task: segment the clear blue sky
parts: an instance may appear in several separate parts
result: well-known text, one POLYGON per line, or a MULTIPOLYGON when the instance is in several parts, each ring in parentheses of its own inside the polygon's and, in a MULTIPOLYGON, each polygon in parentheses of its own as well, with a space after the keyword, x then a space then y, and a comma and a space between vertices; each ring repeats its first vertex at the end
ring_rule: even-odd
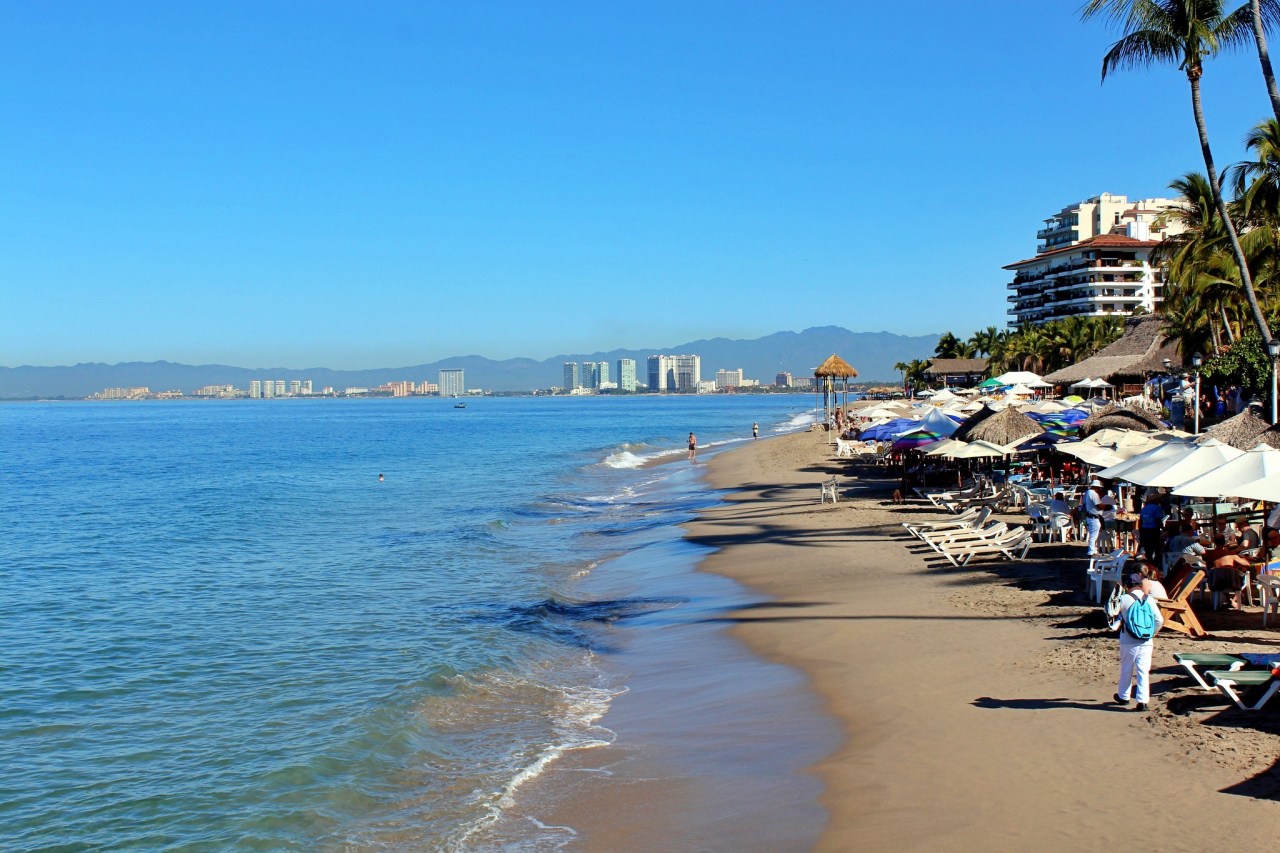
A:
MULTIPOLYGON (((157 360, 254 366, 362 368, 416 364, 460 354, 539 357, 616 348, 659 348, 702 337, 746 338, 823 324, 914 335, 1005 324, 1005 264, 1032 255, 1040 220, 1069 203, 1105 191, 1140 197, 1165 194, 1169 179, 1201 166, 1184 76, 1174 69, 1124 73, 1099 86, 1100 58, 1116 35, 1099 22, 1079 23, 1076 0, 884 3, 643 2, 404 2, 34 3, 5 0, 0 21, 0 177, 0 365, 157 360)), ((1208 120, 1220 165, 1242 157, 1241 138, 1268 110, 1255 57, 1245 54, 1211 63, 1204 84, 1208 120)))

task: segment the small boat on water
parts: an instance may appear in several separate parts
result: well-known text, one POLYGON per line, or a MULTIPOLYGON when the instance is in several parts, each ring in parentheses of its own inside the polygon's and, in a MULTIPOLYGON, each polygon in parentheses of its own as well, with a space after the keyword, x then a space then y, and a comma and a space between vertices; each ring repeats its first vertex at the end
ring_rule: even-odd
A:
POLYGON ((457 409, 464 409, 466 408, 466 404, 462 402, 459 402, 454 404, 454 408, 457 409))

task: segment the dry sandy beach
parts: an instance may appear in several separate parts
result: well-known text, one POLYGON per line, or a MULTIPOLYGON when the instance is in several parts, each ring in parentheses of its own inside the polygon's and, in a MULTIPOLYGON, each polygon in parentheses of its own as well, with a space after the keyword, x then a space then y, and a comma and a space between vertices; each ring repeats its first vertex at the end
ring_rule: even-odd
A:
MULTIPOLYGON (((825 815, 802 815, 821 824, 820 835, 713 835, 663 843, 664 815, 678 808, 678 793, 664 799, 660 786, 623 795, 608 783, 587 786, 563 814, 588 850, 747 849, 1103 850, 1120 844, 1134 820, 1155 850, 1248 849, 1280 840, 1280 706, 1253 715, 1230 710, 1218 696, 1195 691, 1171 659, 1174 651, 1280 651, 1280 629, 1261 629, 1259 612, 1204 616, 1213 638, 1196 642, 1163 631, 1156 640, 1151 711, 1142 713, 1112 705, 1117 645, 1083 595, 1083 559, 1078 545, 1036 545, 1021 564, 986 559, 962 570, 933 558, 901 534, 901 522, 939 516, 919 503, 891 506, 892 481, 868 468, 844 482, 845 500, 820 506, 817 483, 834 473, 858 470, 831 458, 825 434, 813 432, 760 441, 714 458, 706 472, 715 487, 728 490, 725 501, 688 526, 689 539, 716 548, 701 568, 731 577, 767 595, 769 602, 729 616, 733 633, 759 654, 802 671, 841 730, 840 744, 808 770, 821 782, 825 815)), ((733 825, 757 828, 768 820, 730 810, 733 825)), ((799 734, 782 729, 775 749, 799 734)))

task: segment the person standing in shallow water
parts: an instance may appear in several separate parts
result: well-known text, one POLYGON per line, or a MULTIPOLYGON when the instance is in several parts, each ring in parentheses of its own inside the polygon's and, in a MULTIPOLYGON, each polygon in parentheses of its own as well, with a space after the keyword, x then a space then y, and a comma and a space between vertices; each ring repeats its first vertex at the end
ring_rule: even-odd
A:
POLYGON ((695 434, 691 431, 688 438, 688 457, 690 462, 696 461, 697 441, 695 434))
POLYGON ((753 422, 752 431, 753 439, 758 439, 759 429, 758 423, 753 422))

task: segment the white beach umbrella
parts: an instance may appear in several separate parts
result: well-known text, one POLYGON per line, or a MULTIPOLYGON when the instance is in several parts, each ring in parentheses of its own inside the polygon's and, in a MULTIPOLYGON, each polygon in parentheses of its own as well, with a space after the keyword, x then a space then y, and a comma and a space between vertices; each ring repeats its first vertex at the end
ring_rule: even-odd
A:
POLYGON ((1215 469, 1180 484, 1173 489, 1173 494, 1195 497, 1231 497, 1274 502, 1280 502, 1280 451, 1263 444, 1259 445, 1215 469))
POLYGON ((1053 387, 1048 383, 1044 382, 1040 376, 1034 373, 1027 371, 1011 371, 994 378, 1003 385, 1014 385, 1021 384, 1033 387, 1053 387))
POLYGON ((1099 477, 1110 479, 1127 479, 1126 475, 1129 470, 1136 469, 1145 464, 1163 459, 1177 458, 1189 451, 1191 447, 1188 443, 1177 440, 1171 440, 1144 452, 1136 455, 1125 461, 1102 470, 1097 473, 1099 477))
POLYGON ((1243 451, 1212 439, 1198 446, 1190 444, 1191 450, 1179 456, 1148 463, 1128 471, 1123 475, 1123 479, 1140 486, 1172 488, 1220 467, 1243 453, 1243 451))
POLYGON ((950 449, 964 444, 964 442, 949 438, 943 438, 942 440, 930 446, 924 455, 933 456, 942 456, 950 449))
POLYGON ((955 442, 961 447, 950 447, 941 455, 947 458, 958 459, 992 458, 1010 455, 1016 451, 1008 447, 981 440, 971 442, 955 442))

